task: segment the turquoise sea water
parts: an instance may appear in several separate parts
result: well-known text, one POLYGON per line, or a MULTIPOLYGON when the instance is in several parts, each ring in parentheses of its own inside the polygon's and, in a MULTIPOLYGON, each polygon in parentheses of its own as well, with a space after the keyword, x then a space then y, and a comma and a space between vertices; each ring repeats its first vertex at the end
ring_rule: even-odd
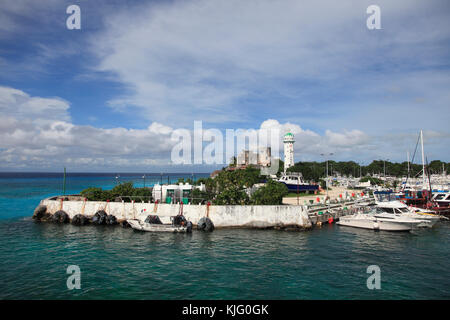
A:
MULTIPOLYGON (((450 223, 441 223, 434 228, 405 233, 378 232, 328 225, 305 232, 293 232, 266 230, 221 229, 210 233, 194 232, 190 235, 144 233, 118 227, 75 226, 33 222, 30 217, 41 198, 62 192, 61 175, 54 177, 38 175, 33 177, 0 176, 0 299, 450 299, 450 279, 447 272, 450 261, 450 223), (81 290, 68 290, 66 284, 67 277, 66 270, 69 265, 79 265, 81 272, 81 290), (368 265, 378 265, 381 270, 381 290, 369 290, 365 283, 369 276, 366 272, 368 265)), ((89 186, 114 187, 114 176, 91 176, 67 177, 67 193, 76 193, 89 186)), ((143 182, 139 176, 129 177, 121 176, 122 181, 134 180, 136 185, 143 182)), ((161 178, 156 174, 155 182, 161 178)))

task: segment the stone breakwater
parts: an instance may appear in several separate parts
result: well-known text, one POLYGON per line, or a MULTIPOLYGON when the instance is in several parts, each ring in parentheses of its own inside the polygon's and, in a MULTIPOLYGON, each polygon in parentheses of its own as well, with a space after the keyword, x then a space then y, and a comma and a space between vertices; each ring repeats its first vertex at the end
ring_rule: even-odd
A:
POLYGON ((175 216, 181 213, 196 226, 202 218, 207 217, 213 221, 215 227, 260 228, 297 228, 306 229, 311 228, 312 224, 306 206, 284 205, 235 205, 215 206, 186 204, 188 205, 141 202, 111 202, 87 201, 78 196, 67 196, 65 197, 54 197, 42 200, 35 211, 34 218, 41 220, 49 220, 56 213, 61 216, 61 211, 67 214, 67 218, 72 221, 76 215, 76 219, 82 216, 92 219, 97 212, 104 212, 109 216, 114 216, 117 222, 123 222, 129 219, 139 219, 143 221, 150 215, 157 215, 163 223, 170 223, 170 217, 175 216))

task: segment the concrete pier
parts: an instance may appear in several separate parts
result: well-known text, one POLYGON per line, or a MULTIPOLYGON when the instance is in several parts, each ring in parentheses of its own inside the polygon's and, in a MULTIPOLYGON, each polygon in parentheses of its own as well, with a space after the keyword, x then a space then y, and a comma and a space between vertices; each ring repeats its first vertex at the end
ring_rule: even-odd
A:
POLYGON ((216 227, 261 228, 293 228, 308 229, 317 224, 326 223, 331 216, 335 220, 343 215, 351 213, 355 201, 350 201, 325 205, 314 205, 310 206, 300 205, 225 205, 221 206, 215 205, 197 205, 189 204, 185 205, 175 204, 140 202, 119 202, 87 201, 79 196, 67 196, 63 197, 54 197, 42 200, 39 204, 46 207, 46 213, 51 215, 62 209, 71 219, 78 214, 91 218, 99 211, 103 210, 109 215, 114 215, 119 222, 129 219, 136 219, 145 220, 148 215, 157 215, 163 223, 170 223, 170 217, 177 215, 182 212, 186 219, 197 225, 199 220, 204 217, 209 217, 216 227))
POLYGON ((280 228, 287 227, 310 228, 312 225, 305 207, 301 206, 275 205, 276 206, 253 205, 244 206, 240 205, 228 205, 222 206, 210 205, 195 205, 189 204, 185 205, 175 204, 162 204, 143 202, 112 202, 86 201, 80 197, 74 196, 69 196, 65 197, 55 197, 46 199, 41 201, 40 205, 46 206, 46 213, 51 215, 60 210, 66 212, 71 220, 76 214, 81 214, 91 218, 98 210, 104 210, 107 214, 115 216, 119 222, 128 219, 139 219, 144 220, 149 215, 158 215, 163 223, 170 223, 170 217, 180 214, 181 210, 186 219, 196 225, 201 218, 208 217, 213 221, 215 227, 269 228, 275 227, 280 228))

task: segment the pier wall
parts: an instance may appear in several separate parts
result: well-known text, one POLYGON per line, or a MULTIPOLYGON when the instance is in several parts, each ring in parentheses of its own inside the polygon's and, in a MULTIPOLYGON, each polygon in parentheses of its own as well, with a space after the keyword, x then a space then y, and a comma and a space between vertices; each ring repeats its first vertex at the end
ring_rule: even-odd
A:
MULTIPOLYGON (((240 227, 259 228, 282 227, 292 226, 303 228, 309 228, 312 226, 306 206, 288 205, 276 205, 272 206, 254 205, 236 205, 222 206, 192 205, 188 204, 182 206, 183 215, 195 225, 196 225, 201 218, 208 215, 216 227, 240 227)), ((77 214, 82 214, 88 217, 92 217, 98 210, 105 210, 107 214, 114 215, 119 221, 129 219, 139 219, 144 220, 149 214, 158 215, 163 223, 170 223, 170 217, 180 213, 180 204, 131 203, 119 202, 79 201, 70 200, 68 201, 55 200, 51 199, 42 200, 40 204, 47 206, 47 213, 53 214, 59 210, 63 210, 68 214, 71 219, 77 214)))

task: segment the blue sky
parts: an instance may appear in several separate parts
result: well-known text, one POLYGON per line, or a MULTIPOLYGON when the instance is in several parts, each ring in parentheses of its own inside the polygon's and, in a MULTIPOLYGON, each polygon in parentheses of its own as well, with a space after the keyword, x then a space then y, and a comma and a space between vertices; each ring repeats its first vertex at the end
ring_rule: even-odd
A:
POLYGON ((404 162, 408 150, 412 153, 420 128, 424 131, 427 158, 450 161, 449 141, 450 77, 450 5, 448 1, 294 1, 233 0, 143 1, 86 0, 82 1, 38 1, 5 0, 0 9, 0 170, 25 170, 56 171, 65 166, 75 171, 162 171, 205 171, 212 167, 170 166, 170 151, 174 144, 170 137, 174 131, 181 128, 192 130, 194 120, 202 120, 204 128, 233 129, 257 129, 269 125, 283 131, 290 129, 296 135, 295 160, 322 160, 320 153, 333 152, 335 160, 354 160, 364 163, 383 158, 404 162), (68 30, 66 8, 73 3, 81 7, 81 30, 68 30), (368 30, 366 8, 373 3, 381 7, 381 30, 368 30))

